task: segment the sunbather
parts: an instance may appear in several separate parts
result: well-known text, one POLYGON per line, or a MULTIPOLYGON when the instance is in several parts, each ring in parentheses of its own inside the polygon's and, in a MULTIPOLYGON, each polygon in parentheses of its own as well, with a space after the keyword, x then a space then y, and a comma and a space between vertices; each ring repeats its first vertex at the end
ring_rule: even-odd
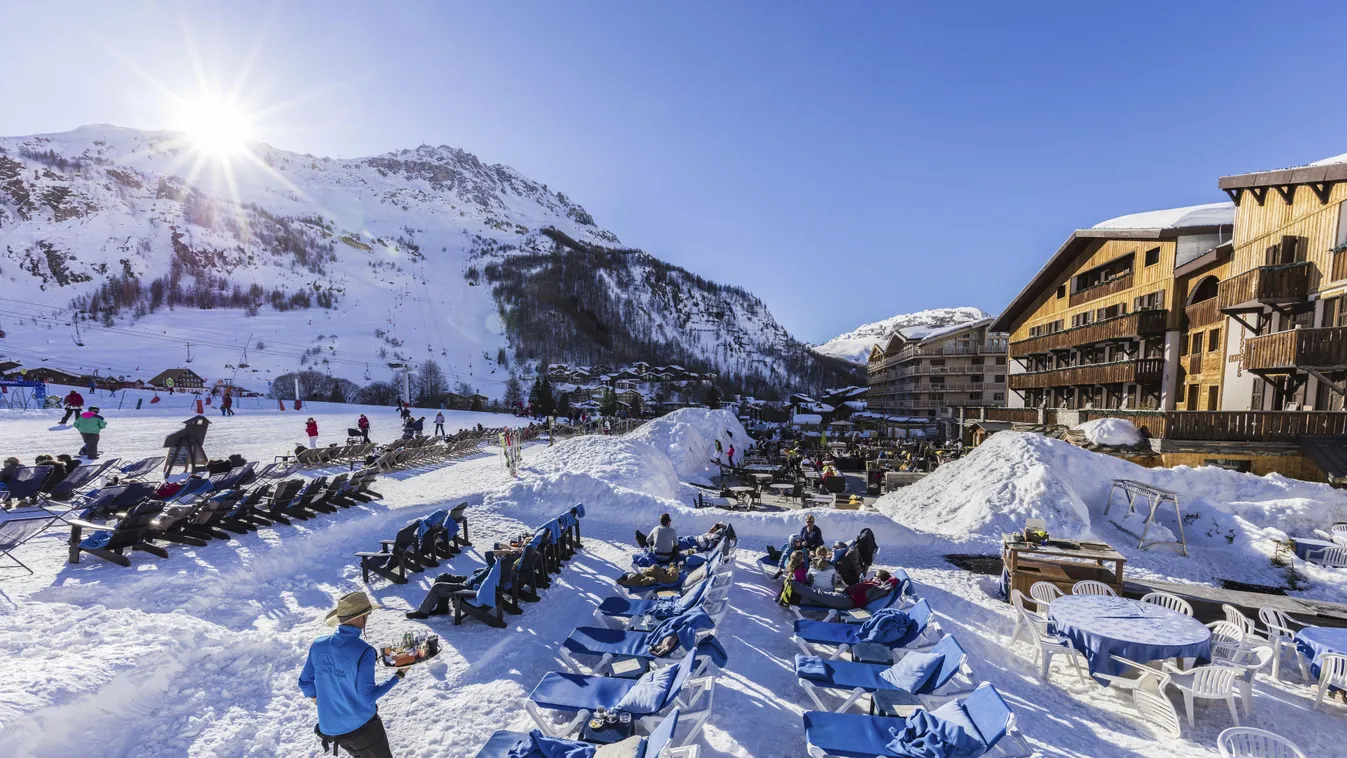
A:
POLYGON ((658 559, 663 561, 672 559, 677 552, 678 540, 676 531, 671 525, 671 517, 667 512, 661 515, 659 525, 651 531, 647 537, 648 546, 658 559))
POLYGON ((816 525, 814 515, 808 515, 805 521, 805 525, 801 530, 800 535, 803 539, 807 549, 812 550, 825 544, 821 529, 816 525))
MULTIPOLYGON (((450 598, 458 592, 470 589, 470 577, 446 573, 438 576, 417 609, 406 613, 406 619, 425 619, 433 615, 441 615, 447 613, 450 598)), ((480 572, 488 569, 479 569, 480 572)))

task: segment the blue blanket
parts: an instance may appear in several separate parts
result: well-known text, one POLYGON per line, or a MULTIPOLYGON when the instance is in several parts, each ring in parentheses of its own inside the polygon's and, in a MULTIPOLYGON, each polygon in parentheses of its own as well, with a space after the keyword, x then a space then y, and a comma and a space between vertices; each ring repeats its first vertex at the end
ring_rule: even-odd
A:
POLYGON ((828 681, 829 675, 827 665, 821 657, 804 655, 797 653, 795 657, 795 668, 797 676, 803 678, 822 681, 828 681))
POLYGON ((679 642, 679 647, 685 650, 690 650, 694 647, 696 640, 696 632, 701 629, 708 629, 714 627, 714 623, 704 609, 698 607, 663 621, 647 634, 646 640, 648 645, 653 646, 671 635, 677 635, 679 642))
POLYGON ((870 618, 863 622, 859 631, 860 641, 884 644, 897 642, 905 636, 911 623, 907 613, 897 609, 887 608, 877 612, 870 618))
POLYGON ((886 745, 891 755, 903 758, 976 758, 984 754, 985 750, 981 742, 958 725, 935 717, 925 710, 918 710, 906 719, 906 726, 901 730, 889 729, 895 739, 886 745))
POLYGON ((548 737, 536 729, 531 731, 525 739, 519 741, 509 751, 508 758, 590 758, 595 752, 595 746, 587 743, 548 737))

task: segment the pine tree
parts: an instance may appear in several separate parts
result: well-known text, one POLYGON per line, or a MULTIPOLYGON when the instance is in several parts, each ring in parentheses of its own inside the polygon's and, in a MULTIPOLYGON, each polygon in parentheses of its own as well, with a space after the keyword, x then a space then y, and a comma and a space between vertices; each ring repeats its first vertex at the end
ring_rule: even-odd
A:
POLYGON ((523 399, 523 392, 522 383, 516 375, 511 374, 508 379, 505 386, 504 403, 507 409, 512 410, 516 410, 522 405, 523 399))
POLYGON ((556 409, 556 415, 560 417, 570 418, 572 415, 571 401, 569 393, 562 393, 559 397, 556 409))
POLYGON ((606 388, 601 401, 599 410, 605 416, 612 416, 616 414, 618 407, 617 397, 612 388, 606 388))
POLYGON ((538 391, 538 398, 535 404, 535 412, 542 417, 551 416, 555 410, 556 403, 550 378, 544 373, 539 380, 538 391))
POLYGON ((711 409, 719 409, 721 406, 721 392, 713 385, 709 385, 704 395, 703 401, 706 406, 711 409))

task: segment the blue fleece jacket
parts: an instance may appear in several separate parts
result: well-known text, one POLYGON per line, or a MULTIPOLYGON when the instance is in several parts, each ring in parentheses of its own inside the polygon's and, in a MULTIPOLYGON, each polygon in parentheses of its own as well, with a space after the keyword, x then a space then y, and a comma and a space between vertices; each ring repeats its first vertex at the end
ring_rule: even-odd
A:
POLYGON ((376 702, 398 682, 396 674, 381 685, 376 685, 374 679, 377 651, 361 638, 362 630, 351 625, 340 625, 335 633, 317 639, 313 642, 299 680, 299 686, 305 696, 316 697, 320 730, 326 735, 337 736, 354 731, 376 715, 376 702))

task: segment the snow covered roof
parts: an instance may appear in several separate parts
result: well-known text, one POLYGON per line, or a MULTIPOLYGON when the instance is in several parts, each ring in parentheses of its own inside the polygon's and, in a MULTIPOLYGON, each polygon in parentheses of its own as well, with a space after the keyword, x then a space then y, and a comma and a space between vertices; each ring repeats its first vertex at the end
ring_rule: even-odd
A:
POLYGON ((844 402, 841 404, 857 411, 864 410, 867 406, 867 401, 861 401, 853 400, 844 402))
POLYGON ((961 331, 970 330, 990 325, 994 319, 990 317, 970 322, 939 327, 927 330, 926 334, 919 339, 922 344, 949 337, 961 331))
POLYGON ((809 424, 820 424, 822 421, 822 415, 805 413, 803 414, 795 414, 792 418, 792 424, 798 425, 809 424))
POLYGON ((1095 224, 1091 229, 1174 229, 1234 224, 1235 208, 1234 202, 1222 202, 1135 213, 1117 217, 1095 224))
POLYGON ((820 414, 833 412, 836 409, 832 406, 824 403, 816 402, 809 403, 803 403, 800 407, 806 411, 820 414))

